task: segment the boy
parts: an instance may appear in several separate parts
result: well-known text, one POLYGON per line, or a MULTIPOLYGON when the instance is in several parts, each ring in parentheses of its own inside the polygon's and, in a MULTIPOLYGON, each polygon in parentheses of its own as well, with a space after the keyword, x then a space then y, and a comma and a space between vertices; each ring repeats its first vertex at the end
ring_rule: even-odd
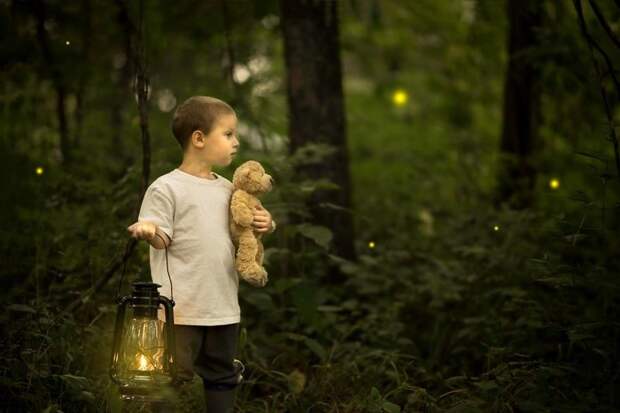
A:
MULTIPOLYGON (((127 228, 132 237, 148 241, 150 245, 150 265, 153 282, 161 284, 160 294, 171 297, 164 248, 168 247, 168 262, 173 288, 177 366, 179 384, 192 380, 195 371, 203 380, 208 413, 231 412, 240 375, 233 362, 236 353, 240 319, 240 308, 238 302, 238 275, 235 268, 235 249, 229 234, 229 204, 233 187, 229 180, 211 170, 213 166, 228 166, 240 146, 236 134, 237 119, 234 110, 222 100, 205 96, 194 96, 182 103, 175 111, 172 123, 172 131, 183 151, 183 161, 179 167, 155 180, 146 191, 137 222, 127 228)), ((253 227, 257 233, 273 232, 276 224, 267 210, 260 208, 254 212, 253 227)))

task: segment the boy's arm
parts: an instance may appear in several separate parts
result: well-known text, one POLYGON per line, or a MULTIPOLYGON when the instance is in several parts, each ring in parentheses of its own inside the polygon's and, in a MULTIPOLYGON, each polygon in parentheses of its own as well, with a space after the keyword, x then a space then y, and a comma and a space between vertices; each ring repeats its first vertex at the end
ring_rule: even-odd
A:
POLYGON ((138 227, 133 235, 134 237, 145 240, 152 246, 157 249, 162 249, 170 245, 174 236, 173 231, 174 212, 175 210, 173 198, 166 186, 151 185, 147 190, 144 196, 136 225, 138 227))

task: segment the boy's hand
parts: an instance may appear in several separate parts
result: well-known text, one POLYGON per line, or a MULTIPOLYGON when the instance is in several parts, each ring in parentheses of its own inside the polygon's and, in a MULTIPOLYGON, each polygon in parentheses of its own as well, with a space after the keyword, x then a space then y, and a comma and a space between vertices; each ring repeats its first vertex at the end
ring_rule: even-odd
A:
POLYGON ((271 231, 272 225, 272 218, 270 213, 265 209, 261 206, 257 205, 253 211, 254 219, 251 225, 254 227, 255 231, 261 233, 265 233, 271 231))
POLYGON ((157 230, 157 225, 151 222, 147 221, 141 221, 130 225, 127 229, 131 234, 131 236, 137 239, 150 241, 154 238, 157 230))

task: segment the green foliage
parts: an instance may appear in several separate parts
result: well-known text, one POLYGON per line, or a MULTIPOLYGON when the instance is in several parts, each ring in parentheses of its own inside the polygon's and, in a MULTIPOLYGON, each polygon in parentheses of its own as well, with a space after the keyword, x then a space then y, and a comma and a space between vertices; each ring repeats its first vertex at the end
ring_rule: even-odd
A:
MULTIPOLYGON (((339 188, 327 179, 298 181, 293 172, 300 165, 312 167, 335 150, 324 144, 309 144, 288 155, 284 72, 276 2, 249 2, 247 7, 230 7, 230 25, 218 18, 220 3, 163 3, 145 13, 152 91, 148 112, 152 137, 151 180, 179 164, 180 153, 169 132, 170 111, 160 104, 169 91, 178 102, 191 94, 213 94, 233 103, 243 124, 244 153, 222 174, 229 177, 238 164, 250 158, 262 162, 278 183, 263 201, 278 223, 278 230, 265 238, 265 263, 271 276, 267 288, 257 289, 241 283, 242 327, 238 354, 247 367, 236 405, 240 411, 411 412, 617 411, 618 322, 618 193, 607 129, 597 126, 603 117, 585 45, 581 42, 570 4, 547 2, 549 23, 542 31, 543 46, 529 52, 541 59, 543 82, 541 140, 546 146, 536 155, 540 174, 535 208, 526 212, 489 208, 502 112, 506 24, 502 2, 483 0, 456 2, 342 1, 342 49, 357 258, 352 262, 334 254, 332 229, 311 224, 305 202, 315 191, 339 188), (247 81, 228 84, 222 81, 228 47, 233 47, 237 65, 253 70, 247 81), (347 279, 334 286, 326 272, 328 264, 336 264, 347 279), (391 99, 396 88, 408 92, 408 103, 396 107, 391 99), (560 178, 560 190, 547 188, 552 177, 560 178)), ((19 1, 13 12, 3 3, 1 20, 16 40, 3 46, 16 61, 3 72, 0 164, 3 168, 1 249, 5 310, 0 316, 0 411, 88 412, 121 411, 121 403, 107 372, 118 270, 102 290, 91 296, 84 295, 125 251, 128 225, 135 216, 142 171, 137 111, 124 75, 124 32, 113 6, 94 1, 91 41, 98 51, 78 60, 79 50, 62 46, 65 36, 76 46, 86 46, 72 23, 82 11, 61 2, 49 2, 49 35, 67 83, 67 113, 77 164, 61 167, 54 83, 45 65, 19 50, 35 50, 35 15, 19 1), (80 119, 77 98, 82 83, 84 116, 80 119), (70 303, 84 297, 76 312, 62 312, 70 303)), ((148 246, 141 242, 127 264, 124 290, 132 281, 148 279, 148 246)), ((180 396, 181 411, 196 411, 203 407, 200 381, 195 379, 180 396)), ((130 2, 129 16, 135 19, 137 3, 130 2)), ((606 9, 616 28, 619 16, 606 9)))
POLYGON ((0 357, 3 361, 2 377, 0 382, 1 392, 5 401, 0 406, 11 411, 95 411, 101 397, 101 377, 93 377, 95 364, 91 353, 98 343, 101 331, 97 326, 78 326, 73 317, 55 313, 54 309, 47 306, 34 306, 14 304, 7 307, 9 311, 2 314, 2 337, 0 357))

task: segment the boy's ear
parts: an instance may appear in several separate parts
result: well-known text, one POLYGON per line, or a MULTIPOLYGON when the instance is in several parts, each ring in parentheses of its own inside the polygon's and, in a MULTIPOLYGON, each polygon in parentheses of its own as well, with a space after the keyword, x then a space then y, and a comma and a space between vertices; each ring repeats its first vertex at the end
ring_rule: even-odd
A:
POLYGON ((190 141, 194 141, 194 139, 197 143, 204 142, 206 138, 206 135, 200 130, 195 130, 190 136, 190 141))

